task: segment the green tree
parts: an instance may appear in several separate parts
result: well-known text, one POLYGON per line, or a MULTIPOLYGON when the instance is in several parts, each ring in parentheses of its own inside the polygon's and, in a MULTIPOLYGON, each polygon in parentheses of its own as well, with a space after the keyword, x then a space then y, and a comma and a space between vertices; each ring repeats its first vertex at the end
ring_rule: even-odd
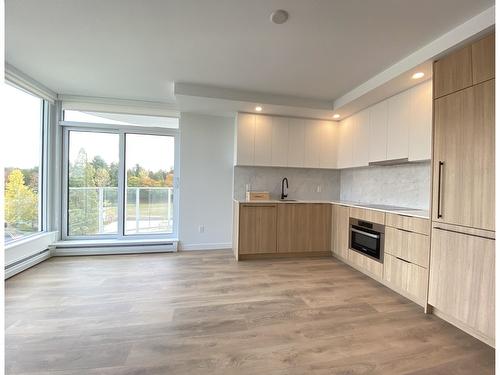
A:
POLYGON ((24 176, 21 170, 15 168, 9 175, 5 190, 5 219, 8 226, 11 226, 23 231, 32 231, 37 229, 38 221, 38 199, 37 195, 30 187, 25 185, 25 181, 24 176))

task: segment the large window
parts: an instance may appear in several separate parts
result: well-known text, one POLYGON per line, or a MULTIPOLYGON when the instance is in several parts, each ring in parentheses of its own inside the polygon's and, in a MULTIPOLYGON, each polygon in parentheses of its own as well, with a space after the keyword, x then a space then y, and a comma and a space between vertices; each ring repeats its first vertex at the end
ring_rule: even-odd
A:
POLYGON ((43 230, 42 215, 41 211, 42 203, 41 185, 42 177, 41 173, 43 145, 43 112, 44 104, 43 100, 5 83, 3 89, 5 93, 6 102, 2 103, 2 110, 5 121, 2 125, 4 129, 3 156, 5 171, 4 190, 5 228, 5 235, 4 242, 8 243, 43 230))
MULTIPOLYGON (((65 138, 66 194, 65 200, 66 224, 65 238, 123 238, 127 236, 148 236, 173 237, 176 233, 177 196, 175 186, 176 135, 178 131, 171 126, 156 128, 147 125, 157 122, 154 117, 105 114, 90 112, 64 111, 65 138), (108 123, 82 123, 86 121, 108 121, 108 123), (69 118, 81 121, 68 121, 69 118)), ((167 118, 164 122, 171 125, 177 122, 167 118)))

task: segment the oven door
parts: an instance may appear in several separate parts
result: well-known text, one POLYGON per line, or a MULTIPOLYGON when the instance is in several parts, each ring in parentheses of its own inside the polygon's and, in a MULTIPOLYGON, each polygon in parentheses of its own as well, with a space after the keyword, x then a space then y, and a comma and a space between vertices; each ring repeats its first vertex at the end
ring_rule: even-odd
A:
POLYGON ((379 232, 351 224, 350 229, 351 236, 350 237, 350 248, 373 258, 378 261, 381 261, 381 250, 382 234, 379 232))

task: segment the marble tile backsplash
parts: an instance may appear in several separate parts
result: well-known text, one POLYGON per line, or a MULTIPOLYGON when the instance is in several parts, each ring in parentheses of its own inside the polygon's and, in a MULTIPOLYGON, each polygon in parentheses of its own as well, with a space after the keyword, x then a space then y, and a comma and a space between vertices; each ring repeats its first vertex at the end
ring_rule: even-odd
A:
POLYGON ((250 184, 250 190, 257 191, 268 191, 271 195, 271 199, 279 199, 281 192, 281 182, 282 178, 287 177, 289 181, 288 197, 291 199, 308 200, 337 200, 340 196, 340 171, 336 170, 319 169, 299 168, 261 167, 252 167, 238 166, 234 168, 234 198, 240 200, 245 199, 246 189, 246 185, 250 184))
POLYGON ((340 192, 340 198, 341 200, 400 206, 428 210, 430 203, 430 190, 431 162, 423 162, 390 166, 374 166, 363 168, 350 169, 342 170, 340 179, 341 183, 340 192))

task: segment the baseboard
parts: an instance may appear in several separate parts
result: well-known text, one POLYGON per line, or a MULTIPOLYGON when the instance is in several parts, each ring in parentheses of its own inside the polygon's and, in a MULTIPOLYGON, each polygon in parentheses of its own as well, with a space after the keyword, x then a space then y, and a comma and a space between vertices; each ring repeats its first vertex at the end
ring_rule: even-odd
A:
POLYGON ((94 255, 110 255, 129 254, 152 253, 175 252, 177 251, 177 242, 172 243, 174 244, 138 245, 105 246, 71 247, 56 247, 52 253, 55 256, 71 256, 94 255))
POLYGON ((431 306, 431 313, 451 324, 470 335, 492 347, 495 348, 495 339, 487 336, 484 334, 452 317, 445 313, 431 306))
POLYGON ((4 274, 4 279, 7 279, 19 273, 40 263, 48 259, 52 256, 51 251, 48 249, 30 257, 23 261, 16 262, 16 263, 7 267, 4 274))
POLYGON ((277 259, 284 258, 288 259, 297 258, 311 258, 320 257, 322 258, 327 257, 331 257, 332 255, 330 251, 319 251, 315 252, 311 252, 277 253, 273 253, 251 254, 238 254, 238 260, 247 260, 270 259, 277 259))
POLYGON ((209 250, 220 250, 224 249, 224 250, 233 248, 232 247, 232 243, 210 243, 202 244, 204 243, 198 244, 184 244, 181 242, 179 246, 179 250, 182 251, 188 251, 209 250))

